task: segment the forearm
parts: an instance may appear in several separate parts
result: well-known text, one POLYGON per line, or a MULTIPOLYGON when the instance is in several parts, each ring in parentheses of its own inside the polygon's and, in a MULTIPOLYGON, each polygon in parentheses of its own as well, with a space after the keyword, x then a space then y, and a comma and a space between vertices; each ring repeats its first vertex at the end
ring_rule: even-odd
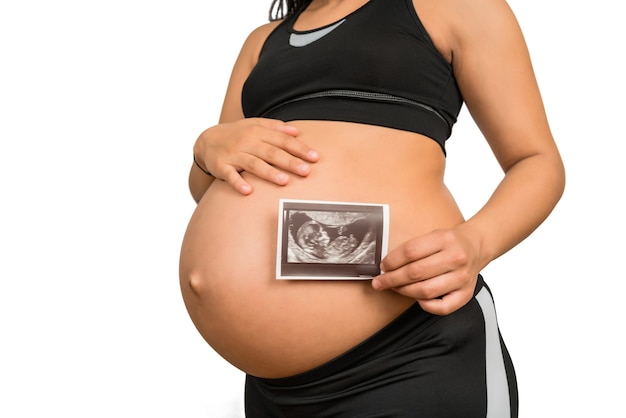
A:
POLYGON ((479 254, 479 265, 481 269, 493 260, 508 251, 527 237, 543 222, 554 208, 563 193, 565 181, 565 176, 562 162, 558 154, 537 154, 521 160, 507 170, 503 179, 483 208, 458 228, 474 242, 479 254))

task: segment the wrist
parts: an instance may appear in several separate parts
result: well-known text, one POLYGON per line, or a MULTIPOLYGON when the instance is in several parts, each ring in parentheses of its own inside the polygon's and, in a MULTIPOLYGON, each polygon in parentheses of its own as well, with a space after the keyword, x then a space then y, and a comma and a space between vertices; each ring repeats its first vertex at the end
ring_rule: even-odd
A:
POLYGON ((487 266, 496 256, 490 252, 489 247, 486 243, 486 239, 484 236, 480 227, 470 220, 461 224, 455 228, 458 234, 462 235, 464 240, 472 249, 474 256, 474 266, 480 270, 487 266))
POLYGON ((199 163, 196 157, 195 152, 193 155, 193 161, 196 166, 204 173, 209 176, 214 177, 208 170, 199 163))

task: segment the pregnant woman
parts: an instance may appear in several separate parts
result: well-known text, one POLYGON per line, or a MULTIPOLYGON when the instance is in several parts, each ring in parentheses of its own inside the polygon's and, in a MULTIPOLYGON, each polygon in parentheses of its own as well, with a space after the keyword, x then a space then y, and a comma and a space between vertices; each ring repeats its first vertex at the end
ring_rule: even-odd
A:
MULTIPOLYGON (((248 37, 233 68, 219 123, 203 132, 195 143, 189 187, 197 204, 182 244, 180 266, 181 292, 195 326, 211 347, 246 375, 245 400, 248 417, 517 417, 517 388, 513 366, 499 333, 490 292, 479 273, 487 264, 519 243, 541 224, 558 202, 564 187, 564 169, 546 117, 524 39, 513 14, 504 0, 309 0, 272 3, 270 22, 254 30, 248 37), (278 212, 280 199, 385 204, 389 207, 388 250, 380 265, 381 273, 368 280, 276 280, 278 212), (464 102, 504 171, 504 177, 484 207, 465 220, 444 183, 445 144, 464 102)), ((312 223, 306 234, 320 233, 312 223)))

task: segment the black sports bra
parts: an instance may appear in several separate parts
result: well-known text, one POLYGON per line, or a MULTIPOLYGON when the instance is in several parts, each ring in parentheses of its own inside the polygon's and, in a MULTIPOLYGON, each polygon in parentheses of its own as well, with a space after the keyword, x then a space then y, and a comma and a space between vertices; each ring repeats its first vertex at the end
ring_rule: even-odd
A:
POLYGON ((435 48, 417 15, 411 0, 372 0, 337 22, 311 31, 297 31, 292 28, 300 13, 287 17, 267 38, 260 53, 258 61, 243 86, 242 103, 245 117, 266 117, 285 121, 302 120, 328 120, 354 122, 388 127, 423 134, 438 142, 445 154, 445 142, 449 137, 463 103, 451 66, 435 48))

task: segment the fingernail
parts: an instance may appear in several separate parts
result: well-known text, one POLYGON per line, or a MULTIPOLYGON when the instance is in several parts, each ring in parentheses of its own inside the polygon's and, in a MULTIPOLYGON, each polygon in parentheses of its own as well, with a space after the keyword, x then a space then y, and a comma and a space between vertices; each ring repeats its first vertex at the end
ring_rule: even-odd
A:
POLYGON ((309 151, 308 154, 309 158, 313 159, 317 159, 319 158, 319 154, 315 151, 309 151))
POLYGON ((276 176, 276 182, 279 184, 284 184, 288 182, 288 177, 285 173, 281 173, 276 176))
POLYGON ((381 284, 379 280, 375 279, 373 279, 372 282, 372 287, 377 290, 380 290, 381 288, 381 284))
POLYGON ((252 190, 251 186, 247 184, 244 184, 240 186, 240 192, 243 194, 249 194, 252 190))
POLYGON ((310 166, 307 164, 303 163, 298 166, 298 171, 303 174, 305 174, 309 172, 310 170, 310 166))

